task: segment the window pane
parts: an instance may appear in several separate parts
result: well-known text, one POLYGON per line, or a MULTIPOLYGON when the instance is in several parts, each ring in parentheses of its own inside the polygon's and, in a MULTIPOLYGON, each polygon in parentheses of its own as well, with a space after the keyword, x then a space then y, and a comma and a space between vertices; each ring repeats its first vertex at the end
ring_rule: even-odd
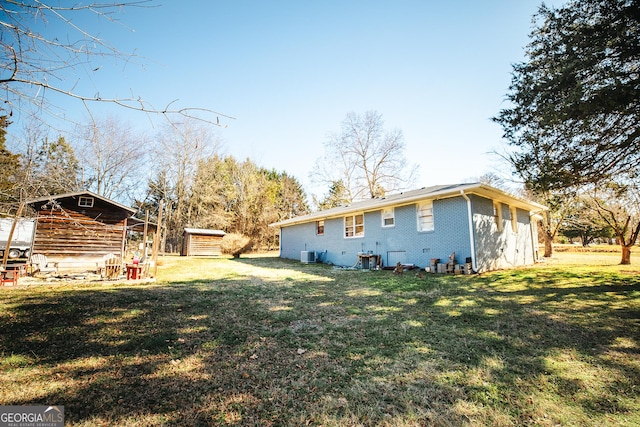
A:
POLYGON ((434 231, 433 211, 433 207, 432 202, 426 202, 419 205, 417 209, 418 223, 418 231, 434 231))
POLYGON ((364 236, 364 217, 363 213, 358 215, 348 216, 344 218, 345 222, 345 237, 360 237, 364 236))
POLYGON ((389 226, 393 226, 395 222, 394 219, 394 210, 393 208, 389 208, 387 209, 383 209, 381 213, 382 221, 382 226, 385 227, 389 226))

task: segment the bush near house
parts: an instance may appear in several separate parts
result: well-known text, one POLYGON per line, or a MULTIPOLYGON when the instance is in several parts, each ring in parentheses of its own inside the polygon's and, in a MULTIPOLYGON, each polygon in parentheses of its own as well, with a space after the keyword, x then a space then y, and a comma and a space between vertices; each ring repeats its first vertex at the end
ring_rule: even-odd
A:
POLYGON ((230 233, 225 235, 222 239, 221 244, 221 249, 223 253, 231 255, 235 258, 239 258, 241 254, 246 253, 250 251, 253 245, 252 240, 248 237, 241 234, 234 233, 230 233))

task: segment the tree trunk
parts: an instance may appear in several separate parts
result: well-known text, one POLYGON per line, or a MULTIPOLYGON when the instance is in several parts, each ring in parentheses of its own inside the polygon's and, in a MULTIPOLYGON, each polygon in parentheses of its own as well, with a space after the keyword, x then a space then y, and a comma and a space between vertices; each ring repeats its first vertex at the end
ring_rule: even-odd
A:
POLYGON ((544 256, 545 258, 549 258, 552 256, 553 252, 552 238, 549 234, 549 233, 545 232, 544 235, 544 245, 545 243, 544 256))
POLYGON ((541 225, 541 230, 543 235, 544 241, 544 258, 550 258, 553 254, 553 242, 554 234, 551 230, 551 216, 548 210, 544 214, 544 218, 541 225))
POLYGON ((620 264, 623 265, 630 265, 631 263, 630 256, 631 258, 631 246, 622 245, 621 247, 622 251, 622 256, 620 264))

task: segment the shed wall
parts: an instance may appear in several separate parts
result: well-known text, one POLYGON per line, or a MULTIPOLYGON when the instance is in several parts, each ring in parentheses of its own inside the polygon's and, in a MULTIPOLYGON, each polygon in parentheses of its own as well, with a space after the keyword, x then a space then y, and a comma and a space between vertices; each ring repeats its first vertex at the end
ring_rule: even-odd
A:
POLYGON ((37 221, 32 253, 38 253, 46 255, 50 261, 60 263, 60 270, 71 269, 95 269, 96 263, 101 260, 104 255, 111 253, 122 256, 123 245, 126 229, 126 212, 119 211, 108 205, 103 206, 97 199, 93 208, 78 207, 73 205, 75 198, 68 203, 62 202, 54 207, 42 206, 37 214, 37 221))
POLYGON ((183 246, 181 254, 183 256, 204 256, 221 255, 221 248, 222 236, 204 235, 185 233, 183 241, 183 246))

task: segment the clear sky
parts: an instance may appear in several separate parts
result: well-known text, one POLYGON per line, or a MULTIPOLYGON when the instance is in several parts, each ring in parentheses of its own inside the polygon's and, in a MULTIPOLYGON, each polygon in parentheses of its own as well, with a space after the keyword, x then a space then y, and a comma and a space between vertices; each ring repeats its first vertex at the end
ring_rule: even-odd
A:
MULTIPOLYGON (((91 83, 103 97, 138 95, 160 107, 177 98, 176 106, 204 107, 231 116, 236 120, 220 119, 227 127, 218 131, 226 152, 240 159, 249 157, 261 166, 288 172, 309 188, 308 175, 323 151, 328 132, 337 132, 347 113, 375 110, 383 115, 386 129, 399 128, 404 132, 407 160, 420 166, 420 177, 415 187, 462 182, 499 168, 503 173, 505 168, 491 152, 504 150, 501 128, 490 120, 505 104, 513 63, 521 61, 531 28, 531 20, 541 0, 419 0, 270 0, 162 0, 151 3, 157 7, 129 8, 114 16, 120 23, 99 20, 91 28, 120 51, 136 53, 142 66, 120 61, 94 72, 91 83)), ((117 116, 152 134, 156 132, 142 114, 115 109, 117 116)), ((81 103, 67 102, 65 107, 70 116, 84 112, 81 103)), ((546 1, 547 5, 560 5, 559 1, 546 1)))

